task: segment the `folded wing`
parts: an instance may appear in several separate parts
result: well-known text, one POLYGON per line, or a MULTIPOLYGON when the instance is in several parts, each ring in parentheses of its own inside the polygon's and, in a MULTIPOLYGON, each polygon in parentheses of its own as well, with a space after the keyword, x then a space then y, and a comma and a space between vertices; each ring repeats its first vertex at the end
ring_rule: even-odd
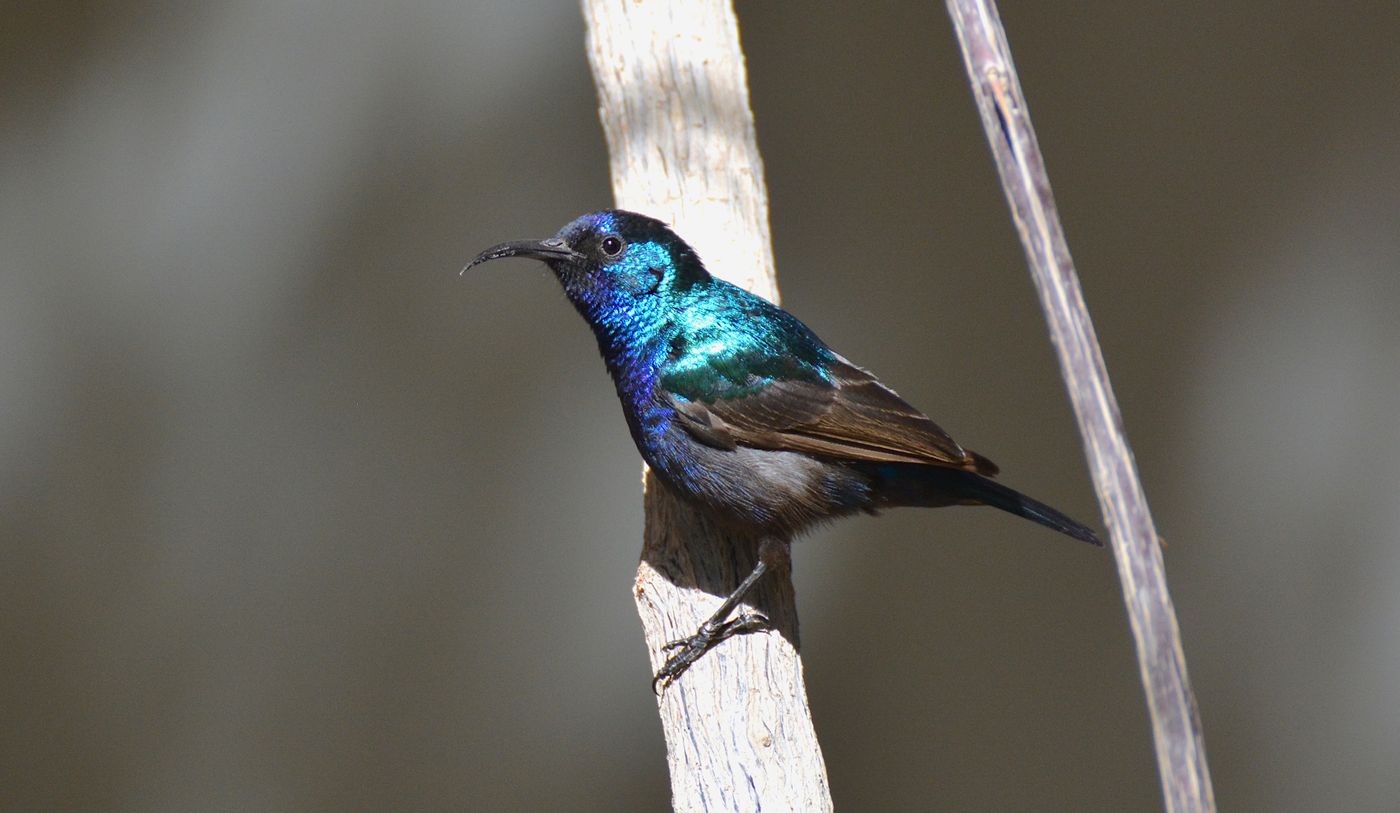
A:
POLYGON ((685 430, 701 442, 724 449, 740 445, 763 449, 790 451, 843 460, 924 464, 965 470, 992 477, 998 469, 989 459, 961 447, 940 427, 867 372, 834 354, 821 370, 783 357, 727 359, 723 365, 687 370, 684 375, 664 378, 662 382, 685 430), (743 378, 736 377, 734 370, 744 370, 743 378))

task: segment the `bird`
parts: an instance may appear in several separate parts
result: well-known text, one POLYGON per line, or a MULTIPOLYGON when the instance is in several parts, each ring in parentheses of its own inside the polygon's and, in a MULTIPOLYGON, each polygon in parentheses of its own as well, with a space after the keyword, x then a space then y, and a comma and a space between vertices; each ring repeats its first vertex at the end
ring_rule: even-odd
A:
POLYGON ((540 260, 553 272, 570 302, 592 330, 638 452, 663 485, 725 528, 759 540, 756 565, 692 636, 665 645, 669 656, 653 677, 653 690, 663 690, 712 648, 733 635, 764 629, 768 620, 753 612, 733 612, 766 573, 789 567, 791 540, 816 524, 842 516, 901 506, 987 505, 1027 519, 1080 541, 1103 546, 1095 531, 1055 509, 993 480, 999 469, 989 458, 966 448, 873 375, 836 352, 795 316, 757 295, 711 274, 695 250, 660 219, 620 209, 606 209, 579 216, 549 239, 503 242, 480 253, 461 272, 489 261, 514 257, 540 260))

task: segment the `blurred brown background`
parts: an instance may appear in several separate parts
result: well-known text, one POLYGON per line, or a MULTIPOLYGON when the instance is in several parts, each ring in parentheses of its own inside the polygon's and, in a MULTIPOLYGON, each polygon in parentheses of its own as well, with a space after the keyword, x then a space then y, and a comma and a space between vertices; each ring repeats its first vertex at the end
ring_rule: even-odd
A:
MULTIPOLYGON (((546 236, 575 215, 610 203, 606 161, 574 3, 146 2, 6 3, 0 45, 0 809, 15 811, 657 810, 669 799, 663 749, 629 588, 640 547, 639 465, 592 341, 543 270, 520 262, 456 276, 465 259, 497 240, 546 236)), ((1338 7, 1303 2, 1006 4, 1003 10, 1091 307, 1160 527, 1222 809, 1244 812, 1400 809, 1400 102, 1400 4, 1367 0, 1338 7)), ((740 8, 785 305, 1006 471, 1005 480, 1086 519, 1097 513, 1068 406, 941 4, 743 4, 740 8)), ((947 510, 844 521, 799 544, 796 575, 812 704, 840 810, 1155 810, 1160 804, 1141 691, 1111 558, 989 511, 947 510)))

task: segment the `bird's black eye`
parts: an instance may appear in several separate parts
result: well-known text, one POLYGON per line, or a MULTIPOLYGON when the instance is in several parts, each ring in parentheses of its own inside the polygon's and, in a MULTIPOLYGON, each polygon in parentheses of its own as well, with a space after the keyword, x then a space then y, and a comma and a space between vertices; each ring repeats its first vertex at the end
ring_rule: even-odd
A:
POLYGON ((611 258, 615 258, 621 254, 625 246, 624 241, 616 235, 609 234, 603 238, 600 244, 603 254, 611 258))

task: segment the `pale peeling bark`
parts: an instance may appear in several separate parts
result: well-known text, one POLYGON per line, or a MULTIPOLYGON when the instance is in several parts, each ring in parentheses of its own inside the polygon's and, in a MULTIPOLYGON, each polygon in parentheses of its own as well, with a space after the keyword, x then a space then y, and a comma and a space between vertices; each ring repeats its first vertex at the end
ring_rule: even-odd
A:
POLYGON ((1166 807, 1172 813, 1215 810, 1199 714, 1189 680, 1177 620, 1167 587, 1161 550, 1102 356, 1056 210, 1050 184, 1000 20, 993 0, 947 0, 985 127, 1007 197, 1027 255, 1077 417, 1120 576, 1148 702, 1166 807))
MULTIPOLYGON (((666 220, 697 250, 711 272, 775 301, 777 294, 768 224, 767 197, 748 98, 744 62, 732 7, 722 0, 583 0, 589 56, 600 100, 600 114, 610 153, 616 205, 666 220)), ((769 617, 776 631, 735 637, 711 651, 661 694, 658 704, 666 741, 676 811, 831 810, 825 767, 809 714, 797 639, 797 619, 789 574, 776 572, 763 579, 749 604, 769 617)), ((665 661, 664 643, 691 635, 753 566, 757 541, 725 537, 646 475, 646 536, 634 590, 653 670, 665 661)))

